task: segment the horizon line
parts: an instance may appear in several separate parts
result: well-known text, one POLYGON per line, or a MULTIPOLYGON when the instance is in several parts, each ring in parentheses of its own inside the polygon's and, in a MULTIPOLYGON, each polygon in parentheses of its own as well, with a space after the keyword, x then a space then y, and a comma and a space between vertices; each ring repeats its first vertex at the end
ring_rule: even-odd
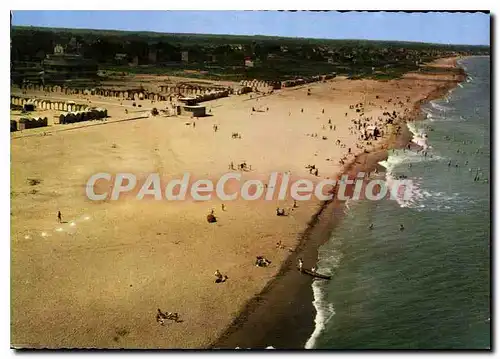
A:
POLYGON ((95 28, 90 28, 76 27, 72 28, 68 27, 24 25, 12 25, 10 29, 17 28, 31 28, 51 30, 51 29, 66 30, 78 30, 101 31, 126 32, 127 33, 144 33, 164 35, 206 35, 225 36, 257 37, 273 37, 283 39, 301 39, 306 40, 310 39, 314 40, 345 41, 356 41, 379 42, 387 42, 407 44, 422 44, 446 46, 457 46, 480 47, 486 47, 491 48, 491 44, 465 44, 443 43, 422 42, 418 41, 398 40, 365 39, 343 38, 330 38, 308 37, 294 37, 278 35, 252 34, 254 35, 242 34, 206 33, 196 33, 180 32, 178 33, 162 32, 147 30, 129 30, 117 29, 95 28))

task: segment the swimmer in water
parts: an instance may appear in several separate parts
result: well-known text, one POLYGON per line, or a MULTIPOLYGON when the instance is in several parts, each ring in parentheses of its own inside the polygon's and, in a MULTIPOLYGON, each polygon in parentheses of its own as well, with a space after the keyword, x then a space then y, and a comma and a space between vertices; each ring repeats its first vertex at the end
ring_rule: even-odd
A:
POLYGON ((374 227, 373 222, 372 224, 370 224, 369 228, 371 231, 374 227))
POLYGON ((401 225, 400 223, 400 231, 404 230, 405 228, 402 223, 401 225))

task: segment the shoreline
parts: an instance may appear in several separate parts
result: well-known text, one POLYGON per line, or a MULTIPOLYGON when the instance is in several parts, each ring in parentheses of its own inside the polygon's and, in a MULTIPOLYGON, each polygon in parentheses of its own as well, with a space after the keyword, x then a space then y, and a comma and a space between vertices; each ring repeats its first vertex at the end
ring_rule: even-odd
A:
MULTIPOLYGON (((311 218, 304 232, 300 234, 296 250, 287 257, 276 276, 271 279, 260 293, 251 298, 221 336, 208 347, 212 349, 233 349, 237 347, 261 349, 271 346, 280 349, 304 349, 306 343, 314 331, 316 310, 313 304, 314 296, 312 289, 313 278, 299 274, 295 267, 298 257, 303 258, 305 263, 316 263, 318 259, 318 249, 328 241, 332 232, 344 216, 334 214, 344 213, 345 202, 336 198, 322 203, 319 209, 311 218)), ((423 99, 414 102, 411 112, 402 119, 398 120, 395 124, 401 126, 401 131, 396 132, 394 128, 392 133, 381 139, 381 143, 371 151, 358 154, 339 172, 338 177, 344 175, 354 176, 361 171, 369 173, 379 166, 379 162, 388 158, 390 149, 399 149, 409 145, 413 136, 406 123, 422 119, 423 114, 421 110, 422 105, 443 97, 446 93, 455 88, 468 77, 458 62, 462 57, 454 57, 451 68, 460 70, 458 79, 438 86, 423 99)))

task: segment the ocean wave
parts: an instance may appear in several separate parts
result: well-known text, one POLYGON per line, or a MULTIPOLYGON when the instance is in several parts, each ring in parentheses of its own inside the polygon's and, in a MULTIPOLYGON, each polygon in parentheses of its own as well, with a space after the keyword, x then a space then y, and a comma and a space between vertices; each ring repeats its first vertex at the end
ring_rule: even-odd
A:
MULTIPOLYGON (((459 210, 462 204, 467 202, 468 200, 460 195, 460 193, 447 194, 446 192, 434 191, 429 191, 422 187, 422 183, 412 178, 411 186, 406 187, 401 189, 393 200, 395 200, 401 208, 410 208, 419 211, 452 211, 459 210)), ((386 179, 388 186, 393 186, 396 180, 396 178, 391 174, 387 174, 386 179)))
MULTIPOLYGON (((459 120, 463 120, 463 118, 459 116, 453 115, 451 114, 453 109, 449 107, 443 106, 435 103, 433 108, 423 108, 422 110, 425 115, 425 120, 431 122, 454 121, 459 120)), ((410 126, 408 126, 412 132, 410 126)))
POLYGON ((463 122, 467 120, 462 116, 449 116, 445 117, 441 116, 430 116, 430 117, 426 119, 430 122, 463 122))
POLYGON ((444 192, 434 191, 429 191, 422 188, 420 184, 416 183, 413 183, 411 196, 403 200, 397 200, 401 208, 411 208, 420 211, 454 211, 459 210, 461 206, 460 204, 468 200, 462 197, 461 197, 459 193, 448 194, 444 192))
POLYGON ((412 142, 413 142, 421 147, 426 151, 429 147, 427 140, 427 133, 421 128, 417 128, 415 124, 411 122, 410 122, 406 124, 408 128, 413 135, 412 142))
POLYGON ((407 178, 411 181, 411 186, 396 186, 400 178, 394 173, 398 167, 408 163, 443 160, 444 158, 440 156, 434 156, 431 158, 416 154, 410 150, 405 152, 399 152, 390 155, 386 161, 379 162, 379 164, 386 168, 386 181, 388 188, 398 188, 400 189, 392 199, 396 201, 401 208, 411 208, 421 211, 425 210, 440 211, 458 210, 465 202, 466 204, 469 199, 463 197, 458 193, 449 194, 445 192, 437 191, 430 191, 424 188, 422 184, 422 177, 407 178))
POLYGON ((431 122, 445 120, 446 118, 436 113, 431 109, 427 108, 423 108, 421 112, 425 113, 426 120, 430 121, 431 122))
POLYGON ((434 101, 430 101, 430 105, 435 109, 439 111, 444 112, 451 110, 451 108, 444 106, 439 104, 434 101))
POLYGON ((316 310, 315 324, 315 328, 311 336, 308 340, 305 345, 305 349, 313 349, 319 336, 325 329, 326 325, 335 314, 335 311, 332 303, 329 303, 326 298, 326 294, 324 289, 325 283, 319 281, 315 281, 312 285, 313 292, 314 298, 313 304, 316 310))
POLYGON ((414 151, 405 150, 407 151, 399 150, 395 150, 389 154, 387 160, 378 162, 378 163, 386 169, 386 173, 390 173, 392 174, 395 168, 402 165, 406 165, 416 163, 432 161, 438 161, 446 159, 441 156, 433 154, 429 154, 427 157, 422 154, 414 151))
MULTIPOLYGON (((313 282, 312 287, 314 299, 313 304, 316 310, 315 323, 315 327, 311 336, 305 344, 305 349, 313 349, 320 334, 324 331, 327 324, 335 314, 333 303, 328 302, 327 294, 328 282, 318 280, 313 282)), ((339 251, 329 246, 331 242, 319 249, 318 271, 332 276, 334 270, 340 265, 341 255, 339 251)), ((332 237, 331 241, 335 239, 332 237)))
POLYGON ((461 88, 463 88, 463 85, 460 83, 458 83, 458 86, 461 88))

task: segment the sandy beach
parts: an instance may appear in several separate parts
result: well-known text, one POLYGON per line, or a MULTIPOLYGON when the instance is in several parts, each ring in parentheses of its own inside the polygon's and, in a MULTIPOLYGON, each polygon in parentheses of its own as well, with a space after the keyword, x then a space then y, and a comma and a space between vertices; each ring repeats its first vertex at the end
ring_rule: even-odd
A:
POLYGON ((11 343, 13 347, 50 348, 202 348, 266 347, 267 337, 287 348, 302 348, 313 329, 311 279, 295 270, 297 258, 303 257, 307 268, 313 266, 317 258, 317 249, 328 237, 342 211, 342 202, 304 201, 293 209, 293 199, 225 202, 224 211, 220 200, 179 202, 126 199, 115 201, 90 201, 85 194, 86 181, 95 173, 131 172, 139 176, 154 172, 165 178, 180 178, 188 171, 193 177, 215 180, 229 171, 229 164, 247 163, 252 170, 242 171, 242 179, 267 179, 272 172, 289 172, 293 178, 309 179, 315 182, 346 172, 353 176, 360 171, 372 171, 392 147, 406 145, 409 135, 403 122, 419 117, 419 104, 441 96, 463 79, 463 73, 446 71, 456 65, 455 57, 436 61, 433 66, 444 71, 411 73, 398 80, 385 81, 336 79, 278 91, 264 96, 249 94, 219 99, 207 103, 211 116, 195 119, 184 117, 145 117, 152 107, 162 105, 143 100, 143 109, 125 116, 124 109, 131 107, 131 101, 91 98, 108 108, 111 119, 97 126, 59 125, 11 134, 11 343), (375 141, 363 141, 353 121, 371 117, 370 125, 378 122, 385 136, 375 141), (180 321, 161 326, 154 320, 158 309, 179 313, 180 321), (265 256, 272 264, 265 268, 255 266, 255 256, 265 256), (229 277, 225 283, 214 284, 215 269, 229 277), (206 216, 213 208, 217 223, 207 223, 206 216), (387 126, 387 114, 397 112, 397 120, 387 126), (306 169, 306 165, 315 165, 319 172, 317 177, 306 169), (288 216, 276 217, 276 207, 284 208, 288 216), (57 211, 62 212, 63 224, 57 221, 57 211), (34 187, 28 179, 40 180, 34 187), (241 139, 232 137, 232 133, 240 133, 241 139))

